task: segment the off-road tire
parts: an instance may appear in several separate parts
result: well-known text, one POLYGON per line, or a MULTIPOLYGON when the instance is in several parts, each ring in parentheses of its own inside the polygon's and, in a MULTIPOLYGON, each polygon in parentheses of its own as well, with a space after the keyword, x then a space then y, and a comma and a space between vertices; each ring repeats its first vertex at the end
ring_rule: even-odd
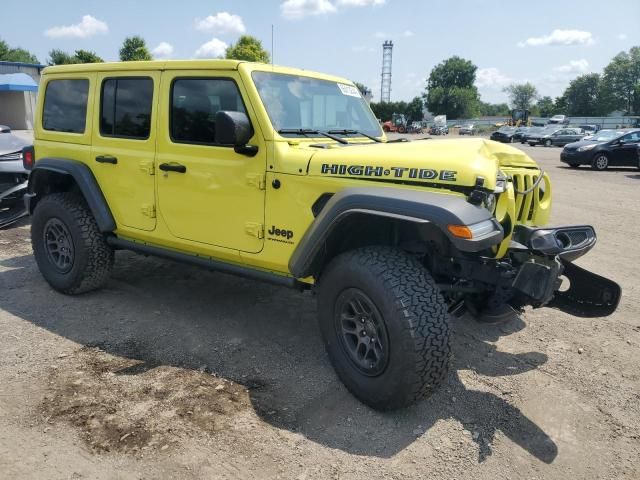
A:
POLYGON ((78 294, 99 288, 108 279, 114 263, 114 252, 107 243, 84 199, 76 194, 64 192, 47 195, 38 202, 32 217, 31 235, 33 252, 39 268, 46 281, 55 289, 66 294, 78 294), (73 251, 73 260, 68 271, 62 273, 48 254, 45 238, 45 228, 51 220, 64 226, 71 240, 73 251))
POLYGON ((330 359, 339 377, 351 393, 362 402, 377 410, 392 410, 405 407, 420 399, 430 396, 446 378, 450 360, 450 321, 446 304, 429 272, 413 257, 397 249, 386 247, 369 247, 343 253, 332 260, 319 279, 318 308, 320 330, 330 359), (381 316, 388 342, 388 355, 385 369, 374 376, 363 373, 346 350, 344 336, 337 326, 338 306, 343 295, 355 290, 364 293, 374 304, 381 316))

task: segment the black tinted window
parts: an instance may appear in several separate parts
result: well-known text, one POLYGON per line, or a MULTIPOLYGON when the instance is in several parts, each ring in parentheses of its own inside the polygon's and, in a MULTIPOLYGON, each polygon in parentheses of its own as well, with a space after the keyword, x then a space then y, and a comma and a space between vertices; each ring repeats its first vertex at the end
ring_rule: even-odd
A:
POLYGON ((153 80, 149 78, 119 78, 105 80, 102 85, 100 131, 101 135, 141 139, 149 138, 153 95, 153 80))
POLYGON ((89 81, 86 79, 72 79, 67 80, 53 80, 48 82, 45 94, 42 123, 44 129, 53 131, 77 133, 83 133, 85 129, 89 81))
POLYGON ((171 117, 170 121, 171 137, 175 142, 190 143, 215 144, 215 115, 219 110, 246 112, 240 93, 235 83, 228 79, 210 79, 192 78, 190 79, 176 79, 173 84, 171 95, 171 117))

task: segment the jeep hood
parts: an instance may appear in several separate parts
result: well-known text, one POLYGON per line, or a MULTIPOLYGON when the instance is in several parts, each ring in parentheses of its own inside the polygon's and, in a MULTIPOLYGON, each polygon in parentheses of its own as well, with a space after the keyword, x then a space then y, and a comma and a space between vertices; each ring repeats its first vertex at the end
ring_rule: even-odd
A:
POLYGON ((514 167, 537 168, 537 164, 519 149, 504 144, 482 139, 452 139, 450 140, 423 140, 400 143, 377 143, 355 144, 319 149, 311 158, 309 164, 309 175, 347 177, 384 181, 401 181, 406 182, 452 184, 460 186, 475 186, 477 176, 485 178, 485 187, 492 189, 495 185, 497 171, 501 167, 514 167))

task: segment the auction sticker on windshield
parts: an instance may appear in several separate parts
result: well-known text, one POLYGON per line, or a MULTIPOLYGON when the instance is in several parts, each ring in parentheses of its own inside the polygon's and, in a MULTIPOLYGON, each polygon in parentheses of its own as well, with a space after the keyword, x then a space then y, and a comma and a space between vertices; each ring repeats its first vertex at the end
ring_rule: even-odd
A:
POLYGON ((361 96, 359 91, 357 87, 351 85, 341 84, 339 83, 337 84, 343 95, 346 95, 355 97, 359 97, 361 96))

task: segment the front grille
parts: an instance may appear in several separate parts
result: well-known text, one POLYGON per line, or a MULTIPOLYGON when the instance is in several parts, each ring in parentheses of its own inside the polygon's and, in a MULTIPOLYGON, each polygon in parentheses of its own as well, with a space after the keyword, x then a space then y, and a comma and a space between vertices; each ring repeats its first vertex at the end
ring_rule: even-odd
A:
POLYGON ((19 150, 18 152, 14 152, 3 155, 0 155, 0 161, 10 161, 21 160, 22 158, 22 154, 19 150))
POLYGON ((515 210, 517 223, 524 224, 528 224, 532 223, 541 198, 540 184, 532 189, 533 186, 538 179, 540 172, 538 171, 527 173, 520 171, 511 174, 513 184, 515 192, 528 192, 526 193, 515 193, 515 210))

